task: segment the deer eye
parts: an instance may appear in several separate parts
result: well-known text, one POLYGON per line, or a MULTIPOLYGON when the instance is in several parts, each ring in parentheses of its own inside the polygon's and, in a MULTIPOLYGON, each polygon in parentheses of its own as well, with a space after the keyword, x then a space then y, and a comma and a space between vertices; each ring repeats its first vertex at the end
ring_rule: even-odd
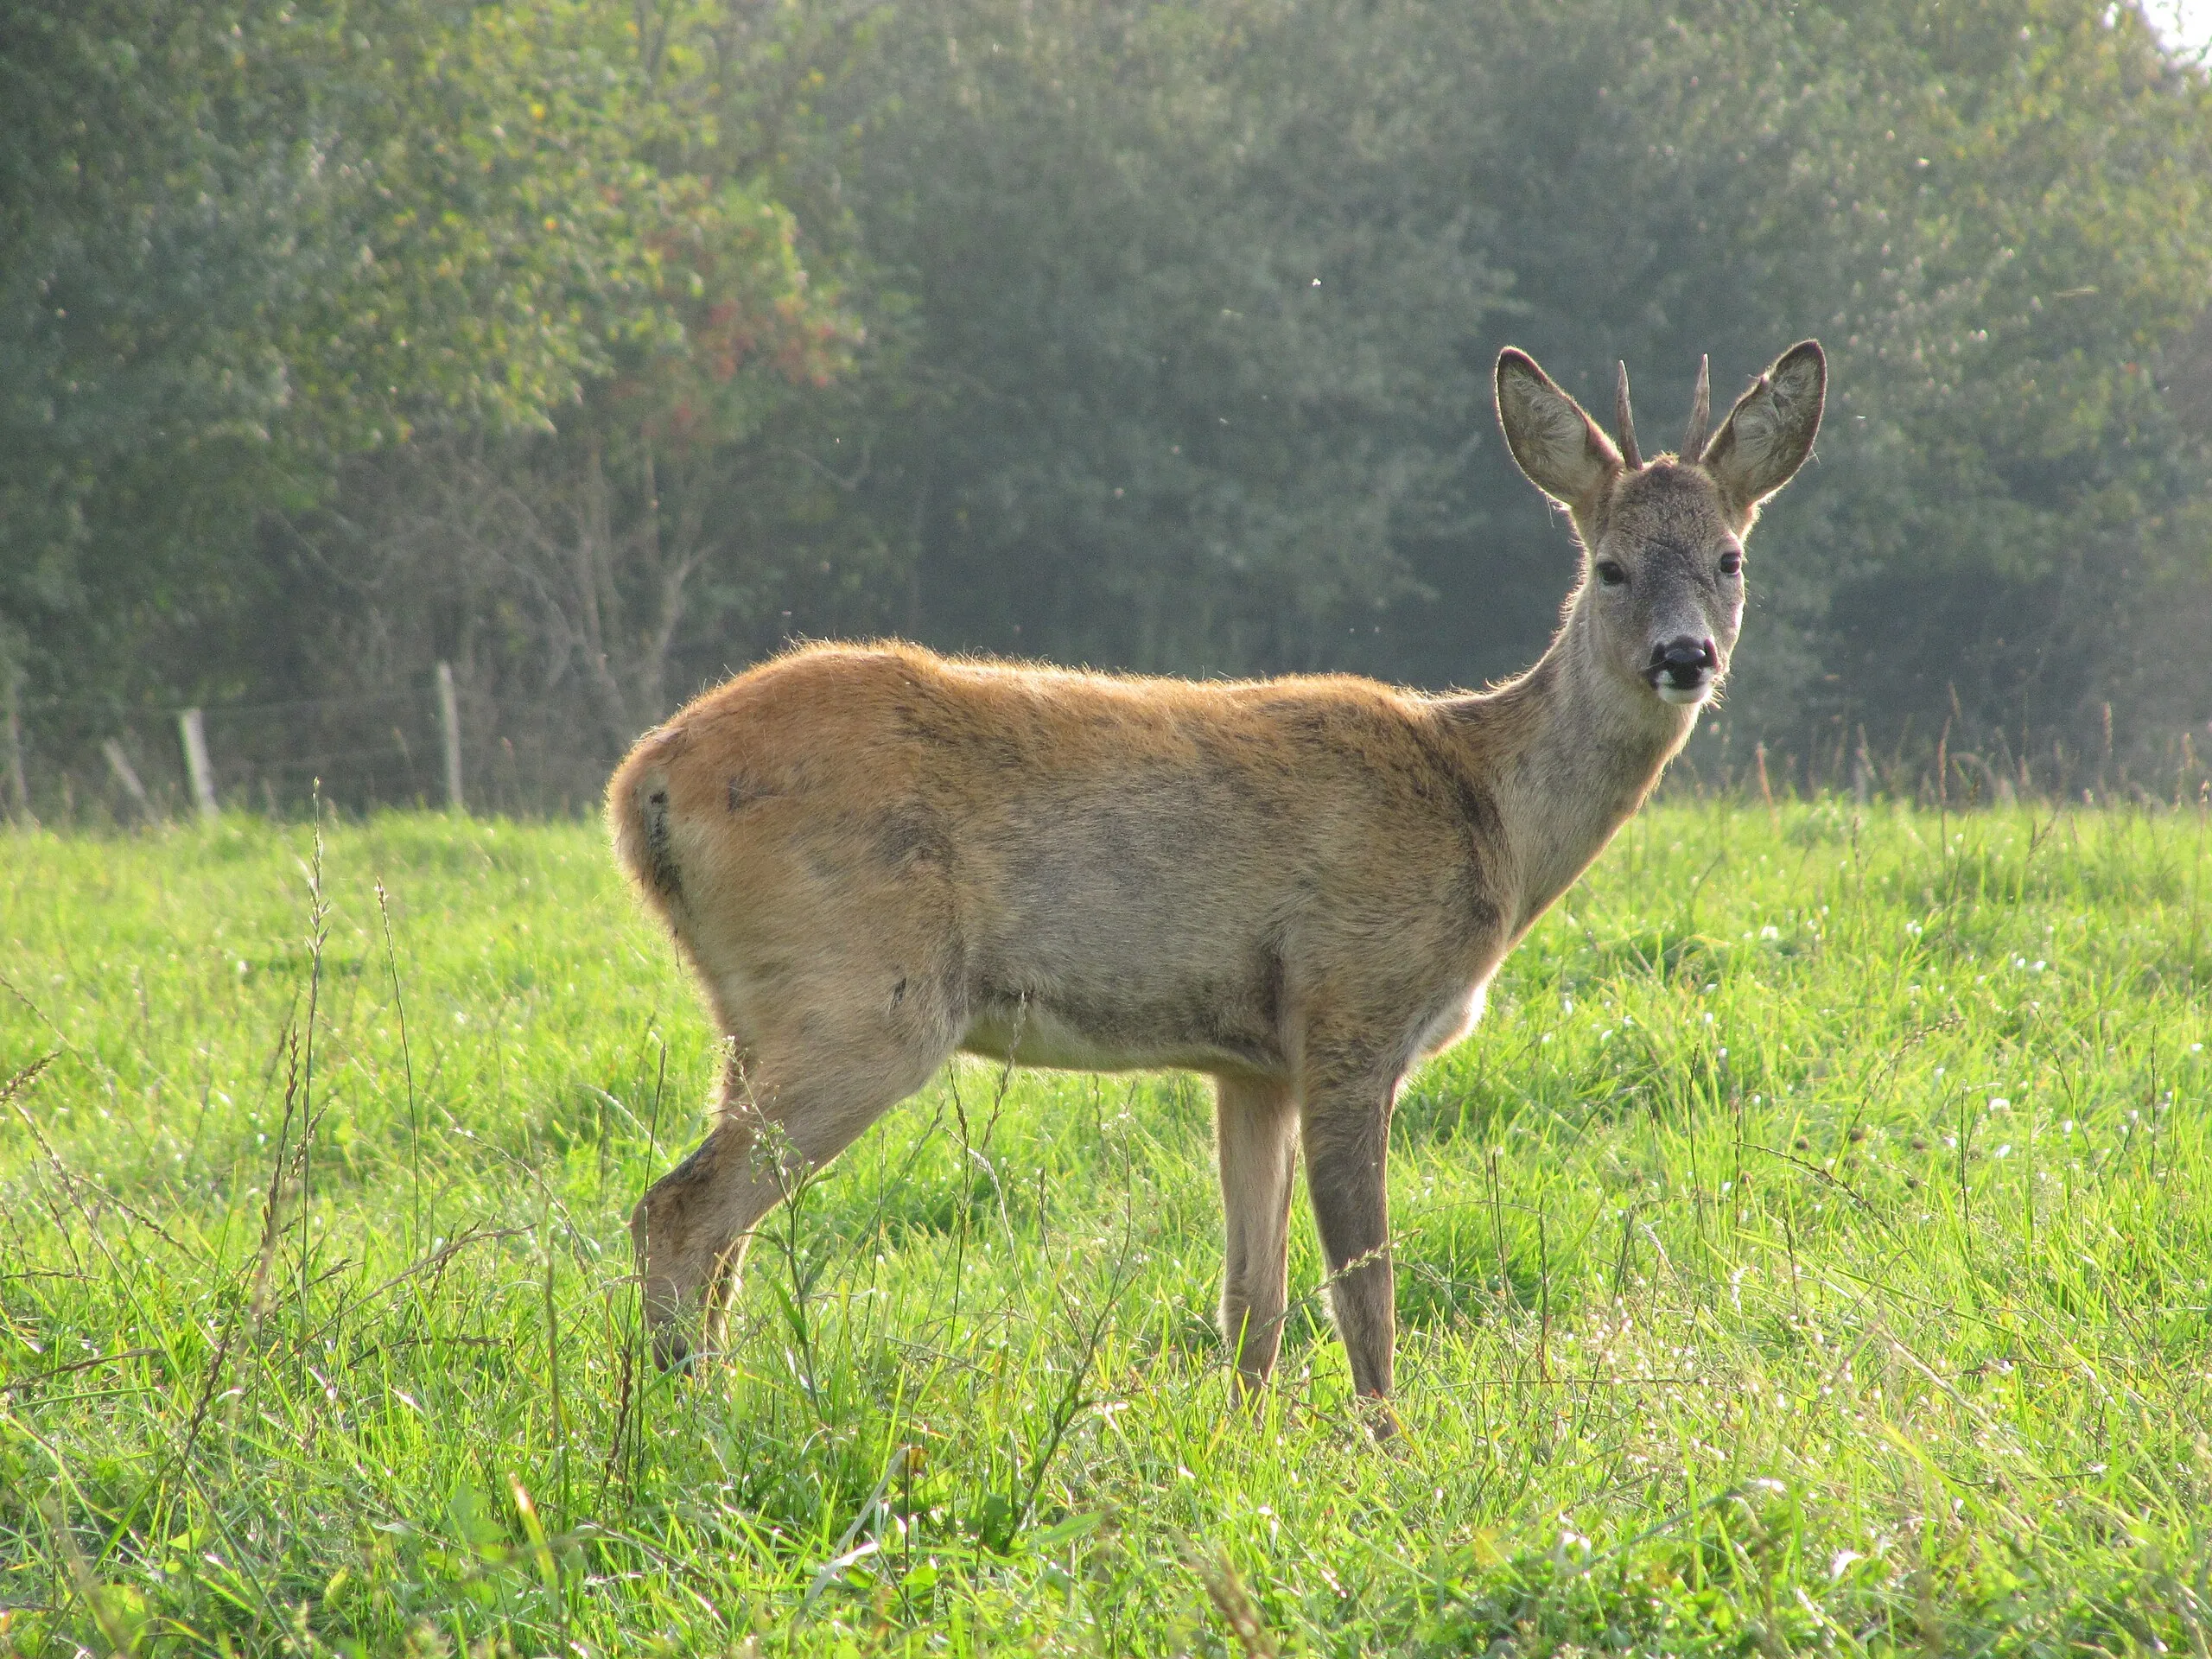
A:
POLYGON ((1608 588, 1617 588, 1624 584, 1627 580, 1626 571, 1618 563, 1610 560, 1598 562, 1595 567, 1595 572, 1601 584, 1608 588))
POLYGON ((1743 562, 1741 554, 1733 550, 1723 554, 1719 562, 1719 569, 1723 575, 1734 575, 1740 572, 1743 562))

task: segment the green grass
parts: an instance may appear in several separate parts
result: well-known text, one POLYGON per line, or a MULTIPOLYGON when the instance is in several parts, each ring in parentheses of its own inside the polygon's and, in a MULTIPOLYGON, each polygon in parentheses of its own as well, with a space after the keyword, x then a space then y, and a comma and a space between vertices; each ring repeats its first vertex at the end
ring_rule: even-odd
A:
POLYGON ((1220 1270, 1207 1097, 1192 1079, 956 1071, 906 1105, 779 1214, 754 1253, 731 1363, 687 1382, 639 1366, 625 1215, 645 1185, 700 1133, 709 1034, 671 955, 615 882, 596 830, 392 817, 327 830, 316 899, 310 830, 244 822, 129 840, 0 835, 0 1651, 714 1653, 1717 1651, 2205 1652, 2212 1630, 2212 1134, 2207 1134, 2208 824, 2198 814, 1931 817, 1821 804, 1766 813, 1681 804, 1647 812, 1507 964, 1478 1035, 1414 1079, 1398 1113, 1392 1179, 1401 1286, 1402 1440, 1377 1450, 1353 1410, 1302 1222, 1281 1384, 1255 1418, 1236 1412, 1208 1313, 1220 1270))

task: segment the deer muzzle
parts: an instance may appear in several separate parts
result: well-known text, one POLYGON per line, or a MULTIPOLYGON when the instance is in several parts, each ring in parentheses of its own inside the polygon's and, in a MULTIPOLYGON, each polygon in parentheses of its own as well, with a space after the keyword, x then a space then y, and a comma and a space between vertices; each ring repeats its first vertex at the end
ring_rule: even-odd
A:
POLYGON ((1656 691, 1664 701, 1679 705, 1702 702, 1718 674, 1718 653, 1713 639, 1681 636, 1655 645, 1645 675, 1656 691))

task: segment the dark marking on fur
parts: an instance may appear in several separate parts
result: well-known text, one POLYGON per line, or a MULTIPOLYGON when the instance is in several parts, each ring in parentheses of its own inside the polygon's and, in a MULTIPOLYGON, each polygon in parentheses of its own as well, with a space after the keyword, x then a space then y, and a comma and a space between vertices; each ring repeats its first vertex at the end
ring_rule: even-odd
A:
POLYGON ((973 758, 976 762, 1003 771, 1027 770, 1031 761, 1027 750, 1020 740, 988 722, 975 720, 962 710, 933 705, 925 707, 902 702, 893 708, 902 736, 927 746, 973 758))
POLYGON ((879 859, 894 870, 903 871, 927 862, 943 868, 951 862, 952 846, 937 814, 923 807, 908 804, 882 815, 874 822, 874 849, 879 859))
POLYGON ((1279 940, 1269 943, 1263 952, 1258 980, 1260 1023, 1276 1042, 1281 1041, 1287 992, 1287 968, 1279 940))
POLYGON ((1455 771, 1453 777, 1454 796, 1459 813, 1486 849, 1502 843, 1504 834, 1503 821, 1493 798, 1463 773, 1455 771))
POLYGON ((783 791, 741 772, 729 779, 727 792, 727 804, 728 811, 734 813, 759 801, 779 796, 783 791))
POLYGON ((1465 918, 1470 938, 1495 938, 1503 943, 1506 931, 1505 918, 1477 871, 1471 868, 1463 871, 1455 884, 1454 897, 1459 909, 1465 918))
POLYGON ((1466 840, 1471 859, 1480 862, 1501 848, 1505 838, 1503 820, 1492 795, 1480 786, 1439 747, 1431 733, 1416 727, 1410 728, 1425 759, 1450 787, 1456 812, 1466 840))
POLYGON ((908 981, 903 976, 898 980, 892 991, 891 1001, 892 1006, 895 1008, 903 1002, 906 991, 908 981))
POLYGON ((639 807, 644 826, 644 850, 647 877, 656 890, 672 898, 681 896, 681 877, 674 858, 668 819, 669 795, 664 786, 650 791, 639 807))

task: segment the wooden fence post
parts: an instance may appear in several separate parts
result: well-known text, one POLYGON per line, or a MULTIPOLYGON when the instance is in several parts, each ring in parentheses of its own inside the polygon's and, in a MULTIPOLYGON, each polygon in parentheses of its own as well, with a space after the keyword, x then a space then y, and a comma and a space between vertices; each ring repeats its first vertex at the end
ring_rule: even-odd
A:
POLYGON ((33 823, 29 805, 18 706, 21 672, 10 663, 0 658, 0 695, 4 695, 10 796, 12 818, 20 825, 29 827, 33 823))
POLYGON ((157 822, 160 817, 119 742, 113 737, 103 741, 103 752, 112 772, 148 822, 157 822))
POLYGON ((462 777, 460 724, 454 675, 450 664, 442 660, 437 665, 437 679, 443 744, 447 800, 450 810, 465 811, 462 777))
POLYGON ((212 766, 206 741, 203 711, 198 706, 182 710, 178 720, 191 788, 202 819, 214 822, 219 816, 219 808, 214 791, 212 766))

